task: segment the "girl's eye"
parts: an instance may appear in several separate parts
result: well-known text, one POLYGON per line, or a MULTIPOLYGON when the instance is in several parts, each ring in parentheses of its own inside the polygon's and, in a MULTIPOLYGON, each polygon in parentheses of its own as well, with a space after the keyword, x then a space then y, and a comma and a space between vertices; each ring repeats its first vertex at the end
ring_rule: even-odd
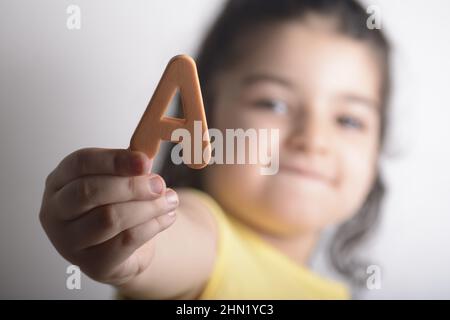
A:
POLYGON ((267 109, 274 112, 278 114, 285 114, 288 112, 288 108, 286 103, 280 100, 264 99, 260 99, 262 100, 258 100, 253 104, 257 107, 267 109))
POLYGON ((346 128, 361 130, 364 128, 364 124, 358 119, 354 117, 348 116, 339 116, 337 119, 338 124, 346 128))

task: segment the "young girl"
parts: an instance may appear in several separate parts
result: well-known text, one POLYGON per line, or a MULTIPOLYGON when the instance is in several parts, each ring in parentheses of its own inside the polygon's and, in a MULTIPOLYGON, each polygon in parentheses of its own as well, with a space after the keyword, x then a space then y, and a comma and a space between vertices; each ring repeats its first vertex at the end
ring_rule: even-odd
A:
POLYGON ((121 296, 130 298, 239 299, 347 299, 350 294, 344 285, 321 277, 306 267, 323 230, 330 226, 338 226, 330 251, 332 264, 353 283, 361 283, 367 266, 354 260, 353 251, 375 224, 384 189, 378 171, 378 160, 384 136, 389 74, 388 69, 389 45, 380 30, 369 30, 366 25, 367 17, 364 8, 352 0, 230 0, 203 43, 197 61, 209 127, 221 129, 279 128, 279 172, 274 175, 261 175, 259 165, 212 165, 200 171, 172 163, 170 157, 166 157, 161 176, 151 173, 152 160, 141 153, 124 150, 82 149, 67 156, 47 178, 40 216, 41 222, 51 241, 63 257, 77 265, 91 278, 117 287, 121 296))

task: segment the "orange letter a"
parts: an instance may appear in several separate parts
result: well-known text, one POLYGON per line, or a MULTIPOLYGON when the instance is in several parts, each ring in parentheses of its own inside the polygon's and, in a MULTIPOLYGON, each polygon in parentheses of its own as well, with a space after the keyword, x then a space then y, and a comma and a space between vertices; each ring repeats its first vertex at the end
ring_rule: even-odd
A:
MULTIPOLYGON (((201 163, 195 163, 192 161, 187 165, 192 168, 197 169, 205 167, 209 162, 211 155, 211 149, 206 119, 203 104, 200 86, 195 63, 193 59, 186 55, 179 55, 172 58, 169 62, 147 107, 131 139, 130 145, 130 149, 145 152, 149 158, 154 158, 158 151, 161 140, 171 141, 171 136, 173 131, 179 128, 183 128, 189 131, 192 139, 198 138, 194 136, 194 121, 201 121, 202 154, 201 159, 201 163), (179 88, 184 116, 184 119, 163 116, 170 102, 173 98, 178 88, 179 88)), ((191 157, 194 158, 194 147, 195 143, 191 143, 191 157)), ((179 143, 182 141, 172 141, 179 143)))

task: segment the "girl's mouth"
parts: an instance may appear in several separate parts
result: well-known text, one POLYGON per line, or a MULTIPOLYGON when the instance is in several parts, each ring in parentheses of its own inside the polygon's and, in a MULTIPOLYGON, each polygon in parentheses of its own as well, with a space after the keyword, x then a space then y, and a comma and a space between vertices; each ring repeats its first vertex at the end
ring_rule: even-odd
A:
POLYGON ((300 165, 282 164, 284 163, 280 164, 280 170, 281 170, 301 176, 303 178, 323 183, 330 185, 334 183, 334 179, 316 169, 300 165))

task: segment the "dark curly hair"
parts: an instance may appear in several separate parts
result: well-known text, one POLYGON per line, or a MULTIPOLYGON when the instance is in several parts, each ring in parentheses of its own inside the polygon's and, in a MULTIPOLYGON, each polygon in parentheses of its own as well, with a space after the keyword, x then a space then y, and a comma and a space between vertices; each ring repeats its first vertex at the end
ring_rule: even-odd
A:
MULTIPOLYGON (((364 9, 358 2, 351 0, 229 0, 210 30, 201 46, 196 59, 208 124, 212 125, 214 110, 214 92, 212 86, 213 79, 222 71, 239 61, 239 54, 246 54, 239 51, 238 41, 268 24, 303 19, 310 13, 332 18, 337 22, 336 32, 364 42, 371 46, 379 58, 381 70, 383 74, 382 101, 380 111, 381 127, 379 140, 381 147, 385 139, 387 106, 390 84, 389 64, 390 44, 381 31, 377 29, 369 29, 366 24, 368 15, 364 9)), ((380 215, 380 206, 385 190, 383 182, 377 169, 378 174, 372 187, 362 207, 356 215, 338 226, 330 244, 329 259, 334 268, 354 285, 361 285, 366 282, 365 264, 356 255, 356 250, 373 230, 380 215)), ((207 192, 202 181, 202 171, 193 170, 184 165, 174 165, 167 154, 160 173, 170 187, 192 187, 207 192)))

